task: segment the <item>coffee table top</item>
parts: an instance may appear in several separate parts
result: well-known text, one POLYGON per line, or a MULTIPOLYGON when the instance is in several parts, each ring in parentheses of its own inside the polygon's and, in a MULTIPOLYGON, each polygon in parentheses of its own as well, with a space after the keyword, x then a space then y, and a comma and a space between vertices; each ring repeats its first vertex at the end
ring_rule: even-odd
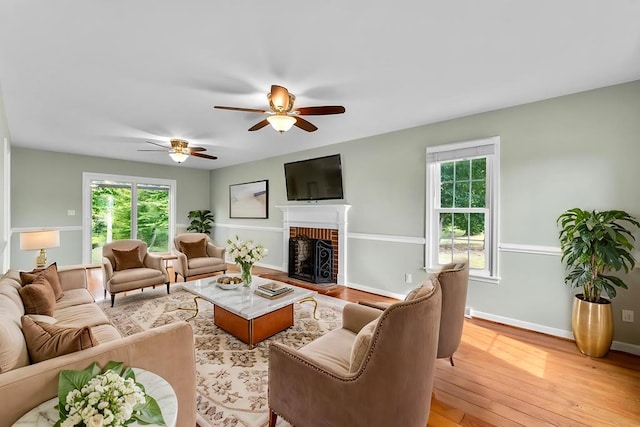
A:
MULTIPOLYGON (((278 298, 272 299, 265 298, 255 294, 252 289, 248 299, 243 298, 242 291, 242 286, 234 289, 226 290, 217 286, 216 277, 184 283, 182 285, 184 289, 220 307, 245 319, 250 320, 261 316, 292 304, 306 298, 314 296, 317 292, 284 283, 285 285, 293 289, 294 291, 278 298)), ((268 279, 257 276, 252 276, 253 288, 265 283, 283 283, 268 279)))

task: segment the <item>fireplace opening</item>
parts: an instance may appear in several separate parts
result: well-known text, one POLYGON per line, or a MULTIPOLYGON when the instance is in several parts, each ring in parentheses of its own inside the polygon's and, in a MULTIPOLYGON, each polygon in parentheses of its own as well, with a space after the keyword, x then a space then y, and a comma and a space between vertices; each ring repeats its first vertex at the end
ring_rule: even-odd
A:
POLYGON ((318 284, 323 283, 333 283, 333 274, 334 254, 332 242, 329 240, 310 238, 304 235, 298 235, 289 239, 289 276, 295 278, 318 284))

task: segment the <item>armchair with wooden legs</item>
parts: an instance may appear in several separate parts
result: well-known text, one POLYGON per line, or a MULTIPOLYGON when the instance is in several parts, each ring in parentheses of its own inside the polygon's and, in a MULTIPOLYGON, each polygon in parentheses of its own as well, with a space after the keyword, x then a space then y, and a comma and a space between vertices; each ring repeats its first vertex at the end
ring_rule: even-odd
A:
POLYGON ((383 311, 357 304, 346 304, 343 313, 343 327, 326 334, 297 350, 276 342, 271 344, 269 358, 268 399, 270 410, 269 427, 275 427, 278 415, 297 427, 314 426, 385 427, 391 426, 425 427, 429 416, 434 377, 441 304, 440 287, 435 277, 413 292, 412 298, 392 305, 383 311))

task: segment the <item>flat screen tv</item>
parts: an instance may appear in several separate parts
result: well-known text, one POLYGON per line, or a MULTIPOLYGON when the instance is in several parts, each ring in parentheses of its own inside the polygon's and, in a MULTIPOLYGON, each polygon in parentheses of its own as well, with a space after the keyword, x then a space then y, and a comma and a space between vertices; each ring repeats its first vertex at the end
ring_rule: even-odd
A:
POLYGON ((294 162, 286 163, 284 167, 287 195, 288 201, 311 201, 318 200, 339 199, 343 199, 343 193, 341 159, 340 154, 294 162))

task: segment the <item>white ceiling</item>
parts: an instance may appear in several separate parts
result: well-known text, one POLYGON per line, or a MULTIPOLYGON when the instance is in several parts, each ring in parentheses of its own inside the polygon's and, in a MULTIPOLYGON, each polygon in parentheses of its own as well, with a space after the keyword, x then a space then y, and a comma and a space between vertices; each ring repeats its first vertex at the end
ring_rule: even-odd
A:
POLYGON ((211 169, 326 145, 585 90, 640 79, 640 1, 636 0, 347 0, 298 1, 146 0, 1 0, 0 5, 0 81, 12 142, 14 146, 175 165, 164 152, 137 152, 150 147, 145 141, 168 142, 170 138, 184 138, 220 160, 189 159, 179 167, 211 169), (214 110, 213 104, 267 109, 266 95, 272 83, 285 86, 297 96, 296 106, 345 105, 345 115, 305 117, 320 128, 312 134, 296 128, 281 135, 268 126, 254 133, 246 130, 265 117, 260 114, 214 110))

